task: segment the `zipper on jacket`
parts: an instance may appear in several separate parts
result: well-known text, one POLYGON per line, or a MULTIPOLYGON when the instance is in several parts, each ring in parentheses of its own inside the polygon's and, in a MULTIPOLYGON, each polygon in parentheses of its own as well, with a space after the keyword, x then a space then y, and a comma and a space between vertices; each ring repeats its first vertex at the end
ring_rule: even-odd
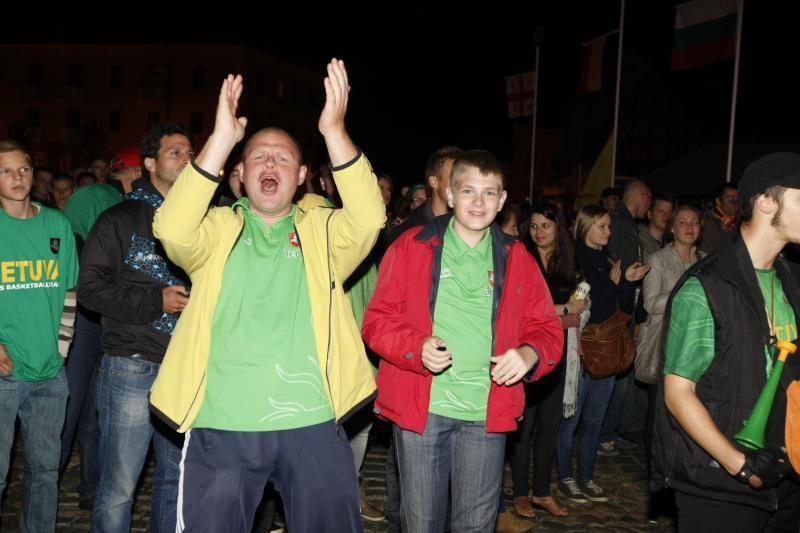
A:
POLYGON ((332 300, 335 287, 332 271, 330 241, 330 229, 329 227, 331 219, 335 211, 332 209, 326 221, 326 256, 328 272, 329 290, 328 315, 327 340, 325 364, 325 377, 328 387, 329 398, 331 402, 331 406, 334 411, 334 422, 336 429, 336 437, 338 441, 340 427, 337 421, 330 382, 329 373, 329 362, 331 346, 332 328, 332 300))
MULTIPOLYGON (((229 260, 231 254, 238 243, 240 239, 244 229, 244 219, 242 219, 242 225, 239 230, 238 234, 233 244, 230 249, 226 258, 225 263, 229 260)), ((189 415, 191 411, 193 406, 197 400, 197 396, 199 395, 199 385, 192 400, 182 420, 180 425, 182 426, 185 422, 189 415)), ((206 371, 201 378, 200 383, 204 380, 206 376, 206 371)), ((210 346, 209 348, 209 355, 210 353, 210 346)))

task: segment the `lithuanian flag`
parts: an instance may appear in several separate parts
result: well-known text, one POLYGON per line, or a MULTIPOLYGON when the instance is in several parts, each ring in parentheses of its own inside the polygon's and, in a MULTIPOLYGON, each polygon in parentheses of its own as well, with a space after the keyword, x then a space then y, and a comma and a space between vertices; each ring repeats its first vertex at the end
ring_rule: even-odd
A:
POLYGON ((738 0, 694 0, 677 6, 676 13, 672 59, 672 70, 682 70, 707 65, 734 58, 735 53, 737 26, 738 0))

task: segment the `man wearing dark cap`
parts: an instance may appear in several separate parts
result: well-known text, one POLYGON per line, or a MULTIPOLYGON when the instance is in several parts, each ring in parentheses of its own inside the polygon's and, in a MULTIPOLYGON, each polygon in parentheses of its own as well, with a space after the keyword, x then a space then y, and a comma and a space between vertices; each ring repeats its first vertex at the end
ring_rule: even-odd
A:
POLYGON ((800 524, 800 486, 783 450, 787 386, 800 375, 797 355, 788 359, 766 426, 763 448, 754 450, 741 446, 733 437, 744 425, 773 368, 777 341, 794 341, 797 337, 797 319, 800 315, 800 292, 794 267, 778 255, 787 243, 800 243, 800 154, 776 153, 762 157, 748 166, 739 184, 742 205, 740 234, 734 240, 721 240, 714 254, 692 267, 678 283, 667 306, 664 375, 657 405, 653 457, 653 488, 668 486, 675 489, 680 531, 797 531, 800 524))

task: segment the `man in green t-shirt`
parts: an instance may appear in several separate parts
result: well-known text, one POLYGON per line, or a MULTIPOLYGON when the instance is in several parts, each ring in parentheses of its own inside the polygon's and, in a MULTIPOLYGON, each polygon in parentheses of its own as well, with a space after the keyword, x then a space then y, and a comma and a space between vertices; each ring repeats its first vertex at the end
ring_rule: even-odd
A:
POLYGON ((58 211, 30 202, 33 171, 28 153, 19 143, 0 140, 0 283, 0 496, 5 491, 16 418, 20 418, 26 468, 22 496, 24 504, 19 527, 21 532, 54 531, 57 507, 57 485, 60 450, 60 434, 63 423, 68 392, 63 365, 71 339, 75 302, 73 289, 77 281, 78 265, 73 232, 68 219, 58 211))
POLYGON ((747 423, 757 399, 773 369, 777 342, 797 339, 797 320, 800 309, 800 292, 791 265, 778 256, 786 244, 800 242, 800 154, 778 153, 764 156, 747 167, 738 187, 743 200, 740 236, 735 240, 720 239, 714 254, 691 268, 674 290, 665 319, 666 332, 663 391, 657 407, 653 454, 655 484, 675 488, 681 531, 728 531, 797 530, 800 525, 800 488, 794 476, 785 477, 791 469, 782 447, 785 443, 786 386, 800 375, 796 357, 788 359, 763 435, 764 447, 753 450, 734 441, 734 435, 747 423))
POLYGON ((272 481, 283 500, 288 529, 300 532, 361 532, 357 474, 342 422, 374 395, 374 380, 343 285, 374 244, 386 215, 380 191, 368 161, 352 142, 344 126, 350 87, 342 60, 331 60, 324 83, 326 98, 319 122, 343 205, 339 210, 321 206, 305 209, 291 201, 307 172, 299 143, 282 128, 260 129, 245 143, 238 168, 247 195, 230 207, 206 208, 220 181, 218 174, 235 144, 243 138, 247 119, 235 116, 243 85, 241 76, 230 76, 222 83, 214 130, 200 154, 179 177, 171 193, 155 216, 153 228, 168 254, 193 279, 192 298, 181 317, 149 397, 154 412, 179 431, 186 431, 178 504, 178 531, 249 531, 266 483, 272 481))

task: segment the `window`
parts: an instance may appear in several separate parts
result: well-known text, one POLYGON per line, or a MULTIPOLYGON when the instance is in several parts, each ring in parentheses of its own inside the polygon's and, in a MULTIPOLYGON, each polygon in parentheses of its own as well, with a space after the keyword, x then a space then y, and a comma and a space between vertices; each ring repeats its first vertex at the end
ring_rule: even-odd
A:
POLYGON ((118 88, 122 87, 123 83, 123 73, 121 65, 112 65, 110 72, 110 82, 109 84, 110 88, 118 88))
POLYGON ((80 129, 80 111, 73 109, 66 112, 66 128, 76 130, 80 129))
POLYGON ((82 66, 75 64, 69 66, 67 70, 66 81, 66 85, 69 87, 82 87, 82 66))
POLYGON ((121 131, 121 110, 111 110, 109 115, 110 129, 113 131, 121 131))
POLYGON ((193 69, 192 82, 192 87, 197 90, 201 90, 206 88, 206 72, 205 67, 196 67, 193 69))
POLYGON ((190 117, 190 133, 202 133, 203 129, 203 113, 199 111, 192 111, 190 117))
POLYGON ((26 127, 31 128, 40 128, 40 113, 39 109, 31 108, 27 108, 25 115, 25 121, 26 127))
POLYGON ((148 88, 159 89, 164 87, 165 83, 166 76, 166 72, 164 68, 159 66, 154 66, 150 72, 150 75, 148 81, 148 88))

